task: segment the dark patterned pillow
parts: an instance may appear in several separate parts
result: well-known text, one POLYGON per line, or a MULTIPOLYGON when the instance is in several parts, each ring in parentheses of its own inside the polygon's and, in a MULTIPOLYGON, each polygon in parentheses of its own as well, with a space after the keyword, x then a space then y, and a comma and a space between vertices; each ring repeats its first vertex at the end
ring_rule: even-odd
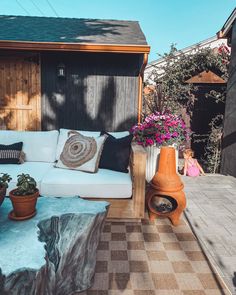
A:
POLYGON ((0 144, 0 164, 21 164, 22 162, 22 150, 23 142, 20 142, 9 145, 6 145, 0 144))

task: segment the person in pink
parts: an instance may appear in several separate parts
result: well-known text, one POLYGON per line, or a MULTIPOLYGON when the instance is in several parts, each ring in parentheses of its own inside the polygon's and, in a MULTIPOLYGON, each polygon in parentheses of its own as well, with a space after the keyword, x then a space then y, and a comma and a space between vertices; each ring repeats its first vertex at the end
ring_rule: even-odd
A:
POLYGON ((194 153, 192 149, 186 149, 183 154, 184 156, 185 161, 184 166, 184 176, 186 176, 186 175, 191 177, 195 177, 201 175, 205 175, 204 171, 196 159, 192 158, 194 157, 194 153))

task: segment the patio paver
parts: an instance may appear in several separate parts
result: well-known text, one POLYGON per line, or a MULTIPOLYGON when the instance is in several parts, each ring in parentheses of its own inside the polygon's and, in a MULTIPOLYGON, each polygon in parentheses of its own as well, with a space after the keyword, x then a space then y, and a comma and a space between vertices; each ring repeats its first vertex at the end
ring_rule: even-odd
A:
POLYGON ((231 289, 232 294, 236 294, 236 178, 230 176, 216 175, 206 175, 208 176, 195 178, 185 177, 182 178, 185 184, 185 189, 187 200, 187 208, 185 212, 186 217, 198 239, 203 249, 211 263, 216 269, 227 285, 231 289))

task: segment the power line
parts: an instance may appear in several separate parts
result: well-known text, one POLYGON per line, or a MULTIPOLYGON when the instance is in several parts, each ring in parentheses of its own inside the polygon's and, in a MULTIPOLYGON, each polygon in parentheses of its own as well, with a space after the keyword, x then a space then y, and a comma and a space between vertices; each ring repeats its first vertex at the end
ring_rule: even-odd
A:
POLYGON ((30 0, 31 2, 38 11, 44 16, 45 16, 45 15, 41 9, 35 4, 33 0, 30 0))
POLYGON ((25 9, 23 5, 17 0, 16 0, 17 4, 29 15, 31 14, 26 10, 28 9, 25 9))
POLYGON ((56 11, 49 1, 50 0, 46 0, 48 4, 57 17, 59 17, 58 13, 56 11))

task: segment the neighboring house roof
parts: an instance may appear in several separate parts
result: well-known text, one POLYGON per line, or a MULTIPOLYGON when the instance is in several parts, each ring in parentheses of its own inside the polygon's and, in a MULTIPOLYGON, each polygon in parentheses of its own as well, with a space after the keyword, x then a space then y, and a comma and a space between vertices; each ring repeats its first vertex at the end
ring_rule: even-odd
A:
MULTIPOLYGON (((216 35, 212 37, 204 40, 195 44, 182 49, 175 52, 175 56, 177 57, 182 53, 186 54, 191 53, 198 48, 212 48, 212 49, 219 46, 223 44, 225 45, 227 44, 227 40, 222 39, 218 39, 216 35)), ((158 72, 160 75, 162 72, 159 68, 163 65, 164 65, 166 61, 165 58, 160 58, 158 59, 153 61, 147 64, 144 74, 144 80, 150 83, 152 83, 152 73, 153 71, 158 72)))
POLYGON ((218 33, 218 37, 221 38, 226 38, 230 37, 231 33, 230 33, 232 29, 232 26, 234 22, 236 19, 236 8, 235 8, 230 15, 226 21, 222 28, 218 33))
POLYGON ((210 70, 207 71, 203 71, 194 76, 189 79, 185 81, 186 83, 199 84, 224 84, 227 82, 215 73, 210 70))
POLYGON ((37 42, 71 44, 84 44, 121 45, 147 46, 147 41, 137 21, 104 20, 94 19, 61 18, 53 17, 42 17, 20 16, 10 16, 2 15, 0 18, 0 42, 8 41, 11 42, 37 42))

